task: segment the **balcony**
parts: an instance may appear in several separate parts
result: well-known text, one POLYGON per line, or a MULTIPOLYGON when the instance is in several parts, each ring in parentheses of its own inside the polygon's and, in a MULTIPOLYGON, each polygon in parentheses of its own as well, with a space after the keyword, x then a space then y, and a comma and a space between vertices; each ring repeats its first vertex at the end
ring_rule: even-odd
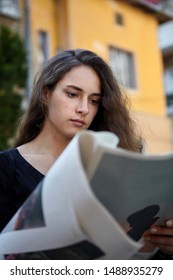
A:
POLYGON ((154 14, 158 20, 159 23, 163 23, 173 19, 173 1, 171 0, 116 0, 118 1, 122 1, 141 9, 145 12, 148 13, 154 14))
POLYGON ((18 0, 0 0, 0 15, 4 17, 10 17, 8 18, 18 19, 20 17, 19 6, 18 0))
POLYGON ((163 63, 164 69, 164 75, 163 73, 164 79, 164 85, 166 98, 167 104, 167 114, 172 116, 173 114, 173 35, 172 37, 173 31, 173 21, 169 21, 168 23, 161 24, 159 27, 158 36, 159 34, 159 46, 162 52, 163 63))
POLYGON ((162 24, 159 27, 158 35, 159 37, 159 46, 163 53, 167 52, 172 49, 173 52, 173 21, 170 21, 170 22, 162 24))

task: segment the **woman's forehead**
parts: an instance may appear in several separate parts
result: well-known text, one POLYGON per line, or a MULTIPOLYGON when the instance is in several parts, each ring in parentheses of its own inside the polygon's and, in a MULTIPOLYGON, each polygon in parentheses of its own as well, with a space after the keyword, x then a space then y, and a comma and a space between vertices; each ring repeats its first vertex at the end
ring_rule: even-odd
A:
POLYGON ((94 92, 99 93, 100 91, 101 86, 100 79, 95 71, 95 70, 88 66, 82 65, 80 66, 78 66, 74 67, 64 75, 64 76, 60 81, 58 84, 60 85, 71 86, 75 86, 76 88, 76 90, 85 90, 85 88, 89 88, 94 92))

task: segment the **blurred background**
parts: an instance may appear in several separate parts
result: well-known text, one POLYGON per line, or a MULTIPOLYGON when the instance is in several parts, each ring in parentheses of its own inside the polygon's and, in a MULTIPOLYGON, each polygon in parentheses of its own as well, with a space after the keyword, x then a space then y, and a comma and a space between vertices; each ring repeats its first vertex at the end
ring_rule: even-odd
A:
POLYGON ((65 49, 84 48, 94 51, 110 64, 119 82, 125 89, 129 98, 130 110, 145 141, 145 149, 147 153, 155 154, 172 151, 173 147, 173 0, 75 0, 0 0, 0 150, 10 147, 15 129, 16 120, 27 107, 30 98, 33 79, 39 68, 52 56, 65 49))

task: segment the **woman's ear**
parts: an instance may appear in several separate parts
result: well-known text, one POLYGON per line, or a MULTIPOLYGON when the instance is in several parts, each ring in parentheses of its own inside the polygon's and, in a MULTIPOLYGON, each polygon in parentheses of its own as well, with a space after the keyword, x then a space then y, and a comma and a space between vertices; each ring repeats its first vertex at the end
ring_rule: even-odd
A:
POLYGON ((42 92, 42 100, 45 105, 49 105, 48 104, 50 96, 50 92, 47 87, 45 87, 42 92))

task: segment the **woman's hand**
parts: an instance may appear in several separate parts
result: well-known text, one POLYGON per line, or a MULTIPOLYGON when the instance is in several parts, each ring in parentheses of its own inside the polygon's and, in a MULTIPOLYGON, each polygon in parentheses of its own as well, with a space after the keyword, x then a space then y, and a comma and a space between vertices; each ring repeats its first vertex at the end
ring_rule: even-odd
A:
POLYGON ((167 221, 165 226, 152 226, 150 230, 148 232, 147 237, 146 239, 152 243, 155 247, 157 247, 163 252, 167 254, 173 255, 173 219, 167 221))

